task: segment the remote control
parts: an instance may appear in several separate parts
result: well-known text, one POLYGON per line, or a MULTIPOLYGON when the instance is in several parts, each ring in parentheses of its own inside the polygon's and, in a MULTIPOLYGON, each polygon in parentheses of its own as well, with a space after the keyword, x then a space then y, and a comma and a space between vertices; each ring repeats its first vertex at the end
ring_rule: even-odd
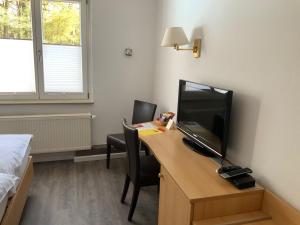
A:
POLYGON ((232 166, 225 166, 224 168, 224 166, 218 169, 217 172, 219 174, 225 173, 236 170, 241 169, 243 168, 239 166, 230 165, 232 166))
POLYGON ((244 174, 252 173, 252 170, 249 168, 245 168, 243 169, 239 169, 223 173, 222 173, 219 175, 225 179, 228 179, 229 178, 238 176, 244 174))

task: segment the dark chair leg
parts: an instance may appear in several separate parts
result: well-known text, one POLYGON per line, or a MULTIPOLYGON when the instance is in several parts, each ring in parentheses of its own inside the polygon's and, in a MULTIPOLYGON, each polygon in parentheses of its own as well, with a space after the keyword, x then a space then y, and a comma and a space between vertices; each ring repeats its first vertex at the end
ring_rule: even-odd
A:
POLYGON ((135 209, 138 198, 139 193, 140 189, 140 186, 139 185, 135 185, 134 188, 132 199, 129 213, 128 217, 128 221, 132 221, 133 214, 135 209))
POLYGON ((108 170, 110 167, 110 159, 111 149, 111 145, 109 144, 107 144, 107 153, 106 166, 108 170))
POLYGON ((121 199, 121 203, 124 203, 128 190, 130 182, 130 179, 128 175, 126 175, 125 183, 124 184, 123 191, 121 199))

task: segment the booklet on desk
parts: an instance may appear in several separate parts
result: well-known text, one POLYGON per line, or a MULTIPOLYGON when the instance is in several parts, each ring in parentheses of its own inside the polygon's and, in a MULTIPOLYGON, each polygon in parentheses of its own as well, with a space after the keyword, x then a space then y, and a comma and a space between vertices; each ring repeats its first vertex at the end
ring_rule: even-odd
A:
POLYGON ((149 123, 143 123, 135 125, 133 126, 138 130, 139 134, 139 135, 143 136, 147 136, 161 133, 163 132, 156 126, 151 122, 147 122, 149 123))

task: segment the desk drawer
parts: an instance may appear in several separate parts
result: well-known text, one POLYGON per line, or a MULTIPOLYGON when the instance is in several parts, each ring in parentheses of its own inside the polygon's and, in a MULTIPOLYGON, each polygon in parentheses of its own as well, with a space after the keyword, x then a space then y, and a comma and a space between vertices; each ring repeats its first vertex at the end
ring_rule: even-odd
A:
POLYGON ((189 201, 182 191, 174 181, 165 168, 162 165, 160 176, 160 185, 159 214, 158 225, 190 225, 191 221, 191 205, 189 201))
POLYGON ((251 192, 246 192, 239 194, 231 196, 222 196, 214 198, 203 199, 199 201, 194 203, 194 220, 199 220, 212 218, 237 214, 251 212, 260 210, 262 208, 263 190, 258 190, 251 192))

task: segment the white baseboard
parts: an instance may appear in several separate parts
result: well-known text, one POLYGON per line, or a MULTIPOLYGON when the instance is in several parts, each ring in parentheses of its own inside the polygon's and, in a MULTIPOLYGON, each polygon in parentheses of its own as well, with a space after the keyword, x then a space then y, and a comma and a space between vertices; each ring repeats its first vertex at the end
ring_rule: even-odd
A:
MULTIPOLYGON (((34 162, 43 162, 54 161, 69 160, 73 160, 75 163, 80 162, 92 161, 99 160, 106 160, 106 154, 93 155, 81 156, 75 156, 75 153, 73 152, 63 152, 65 153, 61 153, 41 154, 34 154, 33 157, 34 162)), ((111 159, 125 158, 126 156, 126 152, 121 152, 123 153, 111 153, 111 159)), ((144 151, 140 151, 140 155, 142 156, 146 154, 145 153, 144 151)))
POLYGON ((74 158, 74 152, 65 152, 61 153, 52 153, 36 154, 32 154, 33 158, 33 162, 47 162, 56 161, 69 160, 73 160, 74 158))
MULTIPOLYGON (((76 156, 74 157, 74 161, 75 163, 80 162, 92 161, 99 160, 106 160, 106 154, 101 154, 99 155, 80 156, 76 156)), ((110 158, 112 159, 125 158, 126 156, 126 152, 121 152, 123 153, 111 153, 111 154, 110 158)), ((140 151, 140 156, 141 156, 145 155, 145 151, 140 151)))
MULTIPOLYGON (((97 155, 81 156, 75 156, 74 158, 74 162, 84 162, 89 161, 102 160, 106 160, 106 154, 99 154, 101 155, 97 155)), ((110 157, 111 159, 124 158, 126 157, 126 153, 124 152, 120 153, 112 153, 110 157)))

